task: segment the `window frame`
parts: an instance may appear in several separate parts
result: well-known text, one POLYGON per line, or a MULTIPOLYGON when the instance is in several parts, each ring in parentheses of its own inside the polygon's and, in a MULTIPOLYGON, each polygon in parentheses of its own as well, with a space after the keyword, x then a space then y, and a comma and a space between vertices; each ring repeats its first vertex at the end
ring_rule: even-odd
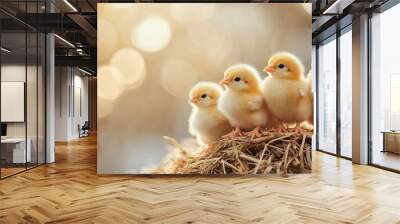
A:
POLYGON ((316 44, 316 52, 315 50, 316 58, 316 92, 316 122, 315 126, 316 134, 316 151, 322 152, 331 155, 348 160, 352 161, 352 158, 342 155, 341 151, 341 121, 340 114, 341 110, 340 109, 341 100, 340 94, 341 70, 340 59, 341 61, 340 48, 340 41, 341 36, 347 33, 352 31, 352 23, 350 23, 344 27, 325 39, 320 41, 316 44), (336 41, 336 102, 336 152, 334 153, 328 151, 320 148, 319 135, 320 134, 319 129, 319 105, 320 101, 319 90, 320 86, 319 81, 319 60, 320 58, 318 49, 320 48, 320 45, 325 44, 332 41, 336 41))
POLYGON ((372 94, 374 90, 372 89, 373 63, 372 59, 373 57, 373 35, 372 33, 373 29, 372 24, 372 20, 376 14, 381 14, 395 6, 399 5, 400 1, 398 0, 389 0, 375 9, 368 11, 368 29, 367 33, 368 45, 368 63, 367 61, 368 67, 367 71, 368 87, 368 109, 367 113, 368 121, 368 146, 367 159, 368 165, 385 170, 397 173, 400 173, 400 170, 378 164, 373 162, 373 155, 374 151, 373 147, 372 116, 373 116, 372 111, 373 99, 372 94))

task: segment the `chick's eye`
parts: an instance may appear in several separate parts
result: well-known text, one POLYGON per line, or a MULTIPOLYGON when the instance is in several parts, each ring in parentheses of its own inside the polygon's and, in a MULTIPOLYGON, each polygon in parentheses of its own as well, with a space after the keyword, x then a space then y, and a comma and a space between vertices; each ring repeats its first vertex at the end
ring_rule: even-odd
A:
POLYGON ((278 68, 282 69, 286 66, 284 64, 278 64, 278 68))
POLYGON ((234 81, 238 82, 242 79, 240 77, 235 77, 234 81))
POLYGON ((207 96, 206 94, 203 94, 202 93, 201 98, 205 99, 207 96))

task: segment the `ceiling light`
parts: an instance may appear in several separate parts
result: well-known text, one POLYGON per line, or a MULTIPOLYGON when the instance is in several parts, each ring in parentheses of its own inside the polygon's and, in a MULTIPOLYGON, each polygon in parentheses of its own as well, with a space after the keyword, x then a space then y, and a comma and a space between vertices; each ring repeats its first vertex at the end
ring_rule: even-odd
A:
POLYGON ((325 10, 324 11, 322 14, 326 14, 331 13, 331 12, 334 8, 335 10, 337 6, 340 1, 341 0, 337 0, 332 4, 325 10))
POLYGON ((344 9, 346 8, 354 2, 354 0, 337 0, 327 8, 322 14, 326 15, 327 14, 342 14, 344 9))
POLYGON ((78 12, 78 11, 68 0, 64 0, 64 3, 68 5, 74 12, 78 12))
POLYGON ((78 70, 90 76, 94 75, 93 74, 85 70, 78 67, 78 70))
POLYGON ((75 48, 75 45, 65 39, 60 36, 56 34, 53 35, 58 38, 58 39, 62 41, 66 44, 73 48, 75 48))
POLYGON ((10 53, 12 51, 4 47, 1 47, 1 49, 0 47, 1 51, 3 51, 7 53, 10 53))

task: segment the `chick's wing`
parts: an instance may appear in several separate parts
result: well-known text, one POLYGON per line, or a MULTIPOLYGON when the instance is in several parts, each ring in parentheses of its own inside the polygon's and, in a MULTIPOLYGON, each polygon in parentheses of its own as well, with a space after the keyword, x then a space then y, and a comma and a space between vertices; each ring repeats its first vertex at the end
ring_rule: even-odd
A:
POLYGON ((263 102, 263 97, 261 96, 253 96, 248 102, 250 111, 255 111, 261 109, 263 105, 264 101, 263 102))

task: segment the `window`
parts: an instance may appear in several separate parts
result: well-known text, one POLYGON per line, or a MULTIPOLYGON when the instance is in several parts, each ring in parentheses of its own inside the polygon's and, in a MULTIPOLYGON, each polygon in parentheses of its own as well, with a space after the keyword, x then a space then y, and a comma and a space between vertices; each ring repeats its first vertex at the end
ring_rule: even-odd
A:
POLYGON ((372 146, 370 154, 370 159, 373 164, 397 170, 400 170, 400 103, 399 99, 400 91, 400 71, 398 55, 400 51, 400 34, 396 28, 400 19, 400 5, 397 5, 381 13, 374 15, 371 20, 372 43, 371 56, 372 61, 371 82, 371 96, 370 100, 371 108, 370 114, 371 126, 371 136, 372 146))
POLYGON ((336 83, 336 41, 333 37, 333 40, 319 46, 318 51, 318 101, 319 99, 318 106, 318 149, 324 151, 332 153, 336 153, 336 83))
POLYGON ((351 29, 340 36, 340 145, 340 154, 345 157, 352 158, 352 34, 351 29))

